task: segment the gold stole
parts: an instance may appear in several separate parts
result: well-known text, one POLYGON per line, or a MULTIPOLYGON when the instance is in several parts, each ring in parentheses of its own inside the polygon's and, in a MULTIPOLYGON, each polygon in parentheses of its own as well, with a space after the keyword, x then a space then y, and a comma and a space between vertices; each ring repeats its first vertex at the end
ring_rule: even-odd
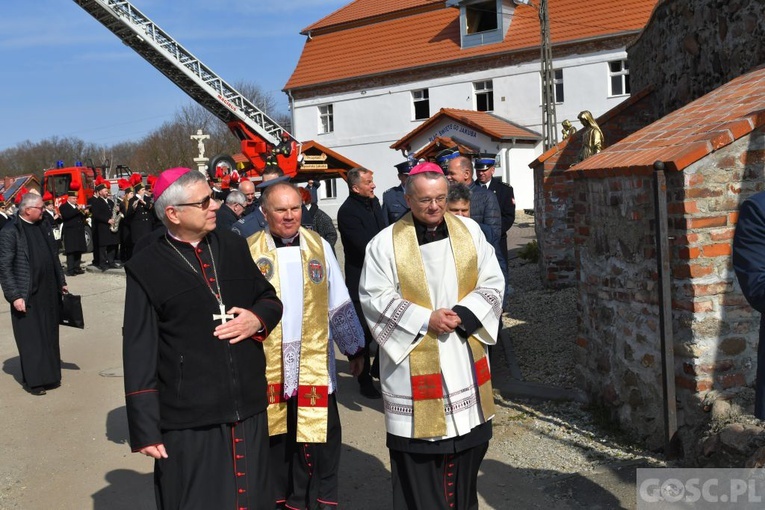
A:
MULTIPOLYGON (((437 334, 429 329, 419 344, 409 355, 413 403, 414 438, 442 437, 447 433, 439 350, 437 334)), ((393 225, 393 245, 402 298, 433 311, 426 275, 411 213, 409 213, 393 225)), ((449 234, 458 282, 458 300, 462 299, 475 288, 478 279, 477 254, 473 240, 466 226, 448 211, 444 217, 449 234)), ((490 372, 485 346, 472 335, 468 340, 473 366, 473 374, 484 421, 494 414, 494 404, 490 372)))
MULTIPOLYGON (((323 244, 319 235, 300 227, 300 249, 303 272, 303 302, 302 331, 297 400, 298 409, 297 420, 297 443, 326 443, 327 432, 329 375, 328 371, 329 309, 328 286, 323 244)), ((282 355, 283 331, 281 321, 263 342, 266 358, 266 374, 269 404, 267 409, 270 436, 287 433, 287 403, 284 397, 282 355)), ((269 231, 261 231, 248 238, 251 254, 261 272, 281 296, 277 250, 269 231)))

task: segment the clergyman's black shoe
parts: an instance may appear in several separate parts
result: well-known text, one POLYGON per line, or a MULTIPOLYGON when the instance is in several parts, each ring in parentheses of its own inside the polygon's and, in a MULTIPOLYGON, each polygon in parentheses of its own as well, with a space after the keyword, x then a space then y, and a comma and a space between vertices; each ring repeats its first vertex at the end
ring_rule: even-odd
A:
POLYGON ((46 391, 44 387, 40 386, 36 387, 33 387, 29 388, 29 392, 33 395, 38 396, 46 395, 46 391))

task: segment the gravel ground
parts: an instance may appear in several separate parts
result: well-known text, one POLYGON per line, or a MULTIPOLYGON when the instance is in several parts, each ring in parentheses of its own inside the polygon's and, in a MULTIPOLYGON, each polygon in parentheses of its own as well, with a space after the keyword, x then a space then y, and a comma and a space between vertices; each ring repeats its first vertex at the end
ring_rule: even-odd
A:
MULTIPOLYGON (((525 472, 543 484, 575 474, 584 476, 625 465, 636 467, 656 467, 664 465, 663 459, 629 442, 619 430, 605 418, 599 409, 575 402, 523 401, 505 398, 496 391, 498 407, 492 449, 497 449, 510 465, 525 472)), ((524 381, 571 389, 577 387, 575 375, 576 289, 550 290, 543 287, 540 280, 538 265, 516 258, 510 261, 510 280, 514 290, 508 312, 504 316, 504 326, 509 332, 514 350, 524 381)), ((510 376, 502 349, 495 349, 493 364, 494 378, 498 385, 510 376)), ((627 502, 622 497, 620 503, 628 508, 634 506, 634 491, 629 485, 635 482, 631 474, 626 481, 627 502)))
POLYGON ((538 265, 516 258, 509 262, 509 277, 513 291, 509 305, 510 312, 504 315, 504 327, 509 329, 518 364, 524 379, 530 382, 542 383, 565 388, 576 388, 574 371, 576 323, 576 288, 553 290, 543 288, 540 280, 538 265))

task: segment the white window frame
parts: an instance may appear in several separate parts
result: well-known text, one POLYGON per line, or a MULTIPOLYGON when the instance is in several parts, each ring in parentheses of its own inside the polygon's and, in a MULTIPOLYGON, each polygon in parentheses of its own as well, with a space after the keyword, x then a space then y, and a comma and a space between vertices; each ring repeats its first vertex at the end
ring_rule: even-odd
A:
POLYGON ((320 134, 328 134, 334 132, 334 125, 333 104, 328 104, 326 105, 320 105, 318 108, 319 115, 318 132, 320 134))
POLYGON ((471 35, 498 31, 500 24, 499 18, 501 13, 500 7, 495 0, 488 0, 473 4, 469 4, 464 7, 464 29, 466 35, 471 35), (474 27, 469 27, 469 21, 477 20, 479 18, 483 21, 489 21, 493 23, 493 26, 482 30, 478 30, 474 27), (493 4, 492 11, 485 11, 481 8, 488 6, 488 4, 493 4))
POLYGON ((609 90, 609 97, 627 96, 630 95, 631 88, 629 82, 629 65, 627 59, 622 59, 615 61, 608 61, 608 68, 609 90), (616 93, 614 90, 614 78, 619 79, 621 91, 616 93), (612 64, 619 64, 620 68, 618 71, 612 71, 612 64))
POLYGON ((484 81, 473 82, 474 96, 474 107, 476 111, 481 111, 494 112, 493 80, 482 80, 484 81), (479 110, 479 96, 487 96, 486 105, 487 103, 487 109, 483 110, 479 110))
POLYGON ((507 11, 509 7, 505 6, 508 0, 446 0, 447 7, 460 7, 460 31, 461 45, 463 49, 502 42, 506 36, 510 24, 509 19, 511 14, 507 11), (484 27, 479 31, 478 26, 484 27))
POLYGON ((561 104, 565 101, 564 86, 564 80, 563 69, 553 69, 553 91, 556 104, 561 104))
POLYGON ((324 194, 325 194, 324 198, 331 199, 337 198, 337 179, 333 178, 332 179, 328 179, 324 181, 324 194))
POLYGON ((429 90, 428 88, 423 89, 415 90, 411 92, 412 100, 412 118, 414 121, 425 120, 430 117, 429 90), (424 117, 417 115, 417 108, 418 104, 423 104, 424 102, 426 110, 424 117))

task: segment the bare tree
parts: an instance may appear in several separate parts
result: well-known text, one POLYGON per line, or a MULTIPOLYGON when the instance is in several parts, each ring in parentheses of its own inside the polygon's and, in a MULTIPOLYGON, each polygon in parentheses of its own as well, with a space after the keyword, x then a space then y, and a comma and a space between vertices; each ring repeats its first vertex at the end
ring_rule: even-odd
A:
MULTIPOLYGON (((73 166, 78 161, 86 164, 91 161, 98 166, 109 160, 113 169, 117 164, 128 165, 135 171, 153 173, 176 166, 194 167, 193 158, 197 157, 197 143, 189 138, 201 128, 211 138, 205 142, 207 158, 220 154, 232 154, 240 152, 240 142, 230 131, 227 126, 199 104, 192 102, 180 108, 172 121, 166 122, 139 141, 122 142, 110 147, 86 142, 80 139, 71 137, 64 138, 52 137, 38 142, 26 141, 0 152, 0 172, 10 176, 33 173, 41 177, 44 169, 56 167, 56 161, 64 161, 65 166, 73 166)), ((289 114, 278 111, 278 102, 271 92, 264 92, 259 85, 249 82, 239 82, 233 86, 289 132, 291 128, 289 114)))

